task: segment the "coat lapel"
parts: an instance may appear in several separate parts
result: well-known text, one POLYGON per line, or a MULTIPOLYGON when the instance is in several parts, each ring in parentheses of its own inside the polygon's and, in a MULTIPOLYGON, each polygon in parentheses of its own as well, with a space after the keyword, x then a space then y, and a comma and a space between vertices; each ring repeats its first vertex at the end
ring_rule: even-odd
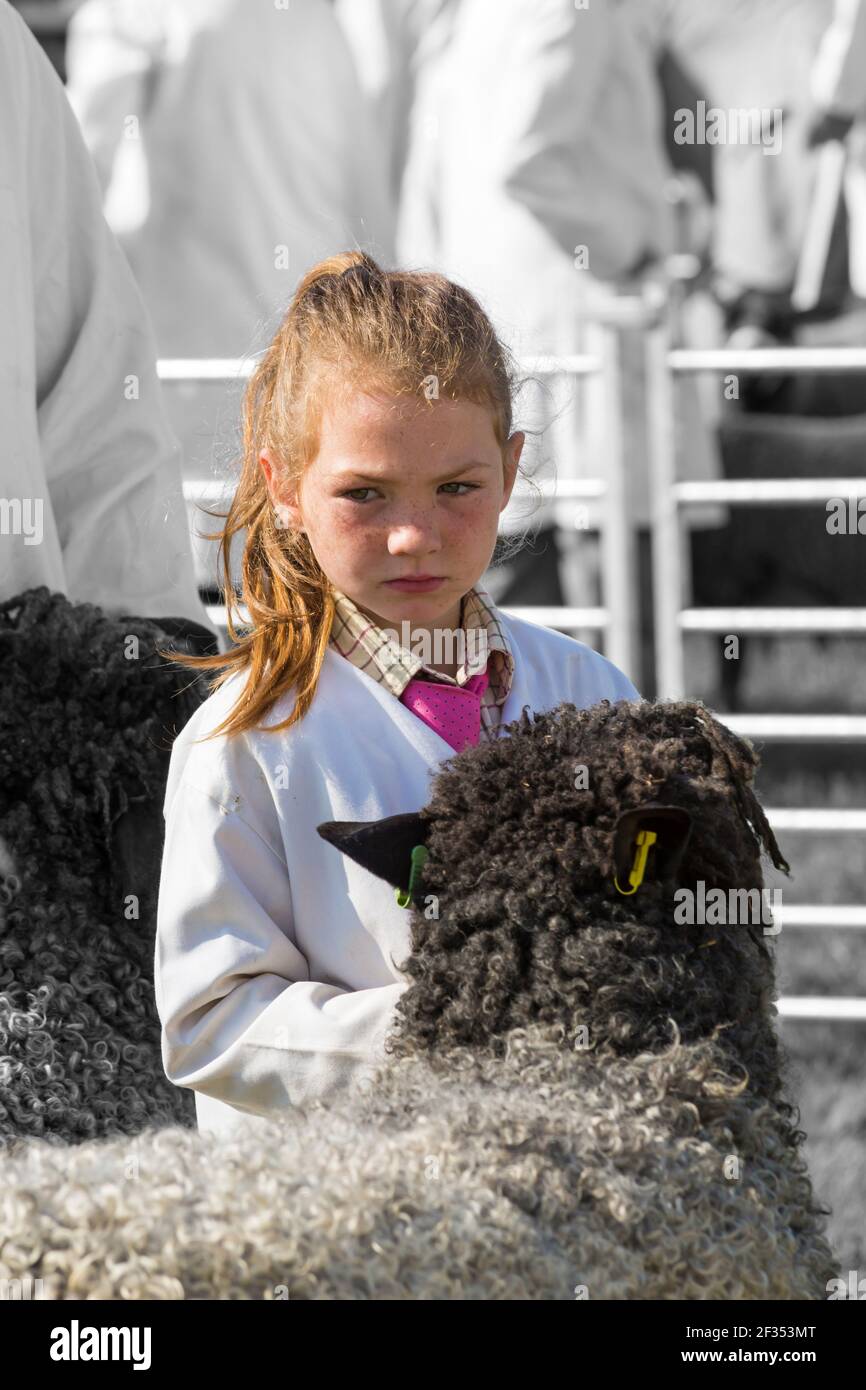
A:
MULTIPOLYGON (((437 766, 447 757, 456 756, 454 748, 414 714, 383 684, 370 676, 329 647, 326 652, 322 674, 327 670, 330 678, 340 681, 357 681, 362 683, 364 692, 371 697, 382 712, 403 734, 407 742, 420 756, 429 767, 437 766)), ((351 713, 347 713, 347 724, 349 728, 363 717, 360 707, 356 704, 350 706, 351 713)))
MULTIPOLYGON (((407 708, 387 687, 347 660, 328 646, 321 676, 343 683, 358 681, 380 710, 404 735, 407 742, 430 768, 436 767, 446 759, 457 755, 451 745, 407 708)), ((499 735, 503 725, 519 719, 525 704, 534 709, 534 695, 528 684, 525 662, 521 659, 512 627, 502 609, 497 609, 514 657, 514 670, 511 688, 501 710, 499 735)), ((350 697, 345 696, 345 706, 352 711, 347 717, 347 726, 356 725, 363 716, 361 703, 350 703, 350 697)), ((340 696, 335 696, 335 707, 340 708, 340 696)))

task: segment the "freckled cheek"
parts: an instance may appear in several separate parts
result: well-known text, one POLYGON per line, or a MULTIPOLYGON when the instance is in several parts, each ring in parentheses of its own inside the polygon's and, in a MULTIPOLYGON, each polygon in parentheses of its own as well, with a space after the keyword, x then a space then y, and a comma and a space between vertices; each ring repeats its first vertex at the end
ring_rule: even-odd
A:
POLYGON ((366 530, 373 529, 366 526, 359 520, 357 511, 342 505, 333 507, 325 512, 321 518, 320 529, 326 534, 348 537, 360 534, 366 530))
POLYGON ((488 497, 473 497, 460 506, 454 505, 442 514, 441 529, 443 540, 459 546, 470 545, 477 547, 480 539, 489 531, 496 532, 499 514, 494 502, 488 497))
POLYGON ((498 514, 494 497, 486 490, 483 492, 455 497, 441 503, 435 512, 429 514, 431 522, 437 524, 443 539, 461 542, 464 537, 475 535, 486 526, 496 526, 498 514))
POLYGON ((353 513, 346 508, 340 507, 334 509, 320 519, 319 534, 323 546, 332 551, 338 550, 346 560, 382 551, 385 547, 387 534, 382 526, 372 524, 361 519, 357 512, 353 513))

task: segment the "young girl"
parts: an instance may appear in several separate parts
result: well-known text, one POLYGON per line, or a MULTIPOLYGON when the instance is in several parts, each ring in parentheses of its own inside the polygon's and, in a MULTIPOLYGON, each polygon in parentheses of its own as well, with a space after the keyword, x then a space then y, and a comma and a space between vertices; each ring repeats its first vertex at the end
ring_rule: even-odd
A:
POLYGON ((192 668, 222 668, 211 693, 174 741, 165 800, 166 830, 159 897, 155 981, 166 1075, 195 1091, 199 1127, 217 1132, 359 1084, 385 1059, 383 1043, 406 979, 399 970, 409 951, 408 917, 391 886, 340 854, 316 832, 325 820, 369 821, 422 808, 438 765, 467 744, 494 737, 527 706, 540 713, 566 700, 585 708, 603 699, 639 699, 629 680, 603 656, 564 634, 501 613, 477 583, 491 562, 499 518, 515 482, 524 435, 512 431, 511 380, 504 352, 480 305, 468 292, 437 274, 384 272, 366 256, 352 251, 316 265, 299 285, 284 322, 249 383, 245 402, 243 469, 219 546, 228 600, 232 597, 229 557, 232 536, 246 529, 241 588, 252 626, 235 644, 225 655, 180 659, 192 668))

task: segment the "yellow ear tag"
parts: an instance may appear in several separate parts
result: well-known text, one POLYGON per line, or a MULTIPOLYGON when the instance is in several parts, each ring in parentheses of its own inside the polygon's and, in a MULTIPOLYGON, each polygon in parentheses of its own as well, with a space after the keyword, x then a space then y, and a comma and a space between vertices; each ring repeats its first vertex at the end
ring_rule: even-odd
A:
POLYGON ((625 891, 619 886, 615 873, 614 880, 617 891, 626 896, 632 895, 640 885, 643 880, 648 852, 657 839, 657 833, 649 830, 641 830, 636 837, 637 850, 633 866, 629 875, 629 883, 633 886, 625 891))

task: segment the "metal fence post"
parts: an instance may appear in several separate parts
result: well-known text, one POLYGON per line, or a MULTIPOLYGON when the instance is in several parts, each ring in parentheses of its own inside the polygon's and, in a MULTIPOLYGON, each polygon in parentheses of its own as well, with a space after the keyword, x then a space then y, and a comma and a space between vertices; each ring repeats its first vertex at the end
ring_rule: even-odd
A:
POLYGON ((601 521, 601 568, 603 579, 603 603, 609 615, 606 636, 606 656, 636 683, 638 679, 638 663, 635 538, 627 500, 623 436, 623 405, 619 329, 614 325, 593 325, 595 341, 592 346, 602 363, 599 379, 599 396, 605 424, 604 432, 605 450, 601 471, 606 485, 603 513, 601 521))
POLYGON ((657 698, 680 699, 685 697, 683 641, 679 618, 683 603, 683 527, 675 491, 676 473, 674 389, 669 355, 671 344, 671 313, 667 295, 658 285, 650 284, 644 289, 648 309, 655 310, 646 333, 646 392, 650 474, 655 669, 657 698))

